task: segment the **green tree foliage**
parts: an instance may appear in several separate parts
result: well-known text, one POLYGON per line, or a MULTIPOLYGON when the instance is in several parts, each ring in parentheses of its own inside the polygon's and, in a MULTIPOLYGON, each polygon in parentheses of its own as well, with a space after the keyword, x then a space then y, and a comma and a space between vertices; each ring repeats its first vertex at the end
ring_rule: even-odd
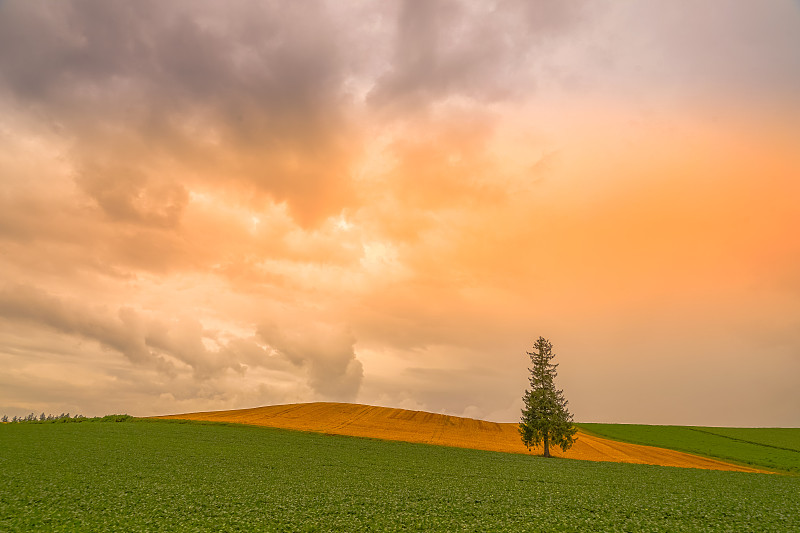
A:
POLYGON ((533 367, 529 368, 530 374, 530 389, 525 391, 523 398, 524 404, 519 430, 523 442, 528 449, 543 444, 545 457, 550 457, 550 445, 560 446, 564 452, 571 447, 576 438, 577 428, 572 425, 573 418, 567 409, 568 402, 563 398, 563 391, 555 388, 554 381, 557 365, 550 362, 556 356, 552 352, 552 343, 540 336, 534 345, 532 352, 525 352, 530 356, 533 367))

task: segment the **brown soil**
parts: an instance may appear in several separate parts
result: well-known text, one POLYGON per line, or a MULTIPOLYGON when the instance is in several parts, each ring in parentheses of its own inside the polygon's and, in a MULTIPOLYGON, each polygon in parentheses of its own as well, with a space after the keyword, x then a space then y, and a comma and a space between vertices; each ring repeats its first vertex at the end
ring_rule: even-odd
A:
MULTIPOLYGON (((527 450, 521 442, 516 423, 497 423, 418 411, 344 403, 305 403, 234 410, 168 415, 157 418, 228 422, 331 434, 363 437, 524 454, 543 454, 541 449, 527 450)), ((590 435, 579 431, 577 440, 570 450, 563 452, 558 448, 550 451, 555 456, 584 460, 618 462, 745 472, 764 472, 755 469, 667 449, 619 442, 590 435)))

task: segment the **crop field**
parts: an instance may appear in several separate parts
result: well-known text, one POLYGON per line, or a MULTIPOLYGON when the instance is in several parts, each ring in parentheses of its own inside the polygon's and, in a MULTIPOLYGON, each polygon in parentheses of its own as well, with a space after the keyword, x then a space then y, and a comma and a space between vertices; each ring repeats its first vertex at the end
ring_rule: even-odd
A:
MULTIPOLYGON (((161 418, 238 423, 342 435, 354 436, 515 453, 541 455, 542 449, 527 450, 520 440, 517 423, 499 423, 427 412, 347 403, 318 402, 299 404, 276 405, 246 409, 168 415, 161 418)), ((753 468, 740 466, 677 451, 614 441, 580 432, 575 445, 565 453, 557 448, 551 451, 554 455, 567 458, 597 461, 605 461, 739 471, 759 471, 753 468)))
POLYGON ((0 531, 236 531, 642 531, 800 531, 800 477, 583 461, 320 434, 250 426, 155 420, 58 424, 2 424, 0 432, 0 531))
POLYGON ((679 426, 661 426, 622 424, 582 424, 575 424, 583 430, 601 436, 632 443, 669 448, 676 450, 718 458, 723 460, 781 472, 800 474, 800 428, 734 428, 679 426))

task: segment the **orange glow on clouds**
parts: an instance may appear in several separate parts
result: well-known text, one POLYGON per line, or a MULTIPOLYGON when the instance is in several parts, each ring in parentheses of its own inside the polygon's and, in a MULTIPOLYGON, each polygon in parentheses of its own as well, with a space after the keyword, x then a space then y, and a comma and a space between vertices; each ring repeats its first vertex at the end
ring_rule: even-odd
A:
POLYGON ((704 44, 706 36, 669 7, 576 7, 544 1, 511 3, 486 14, 467 3, 315 8, 302 17, 291 8, 247 3, 227 10, 203 1, 168 10, 158 4, 91 10, 68 2, 53 7, 6 1, 0 7, 0 97, 0 365, 0 409, 10 415, 33 411, 154 414, 321 400, 344 400, 510 421, 518 417, 530 343, 541 334, 553 341, 560 365, 559 381, 579 421, 797 426, 800 282, 798 102, 788 87, 800 87, 798 14, 779 4, 756 8, 738 2, 724 18, 702 13, 718 39, 736 41, 743 26, 762 34, 767 51, 728 65, 726 55, 688 54, 687 43, 704 44), (130 49, 103 41, 103 24, 127 35, 130 49), (31 43, 26 36, 44 33, 54 40, 31 43))

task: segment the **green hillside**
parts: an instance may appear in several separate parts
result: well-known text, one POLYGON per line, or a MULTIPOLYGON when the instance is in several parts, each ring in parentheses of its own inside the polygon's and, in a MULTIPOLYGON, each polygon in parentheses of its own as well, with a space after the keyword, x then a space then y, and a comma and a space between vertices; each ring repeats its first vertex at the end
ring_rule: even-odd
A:
POLYGON ((800 477, 715 471, 557 459, 242 426, 141 420, 136 421, 57 424, 0 424, 0 531, 504 531, 705 531, 800 530, 800 477))
POLYGON ((711 427, 581 423, 576 425, 587 432, 608 438, 628 442, 667 448, 781 472, 800 473, 800 428, 723 428, 711 427))

